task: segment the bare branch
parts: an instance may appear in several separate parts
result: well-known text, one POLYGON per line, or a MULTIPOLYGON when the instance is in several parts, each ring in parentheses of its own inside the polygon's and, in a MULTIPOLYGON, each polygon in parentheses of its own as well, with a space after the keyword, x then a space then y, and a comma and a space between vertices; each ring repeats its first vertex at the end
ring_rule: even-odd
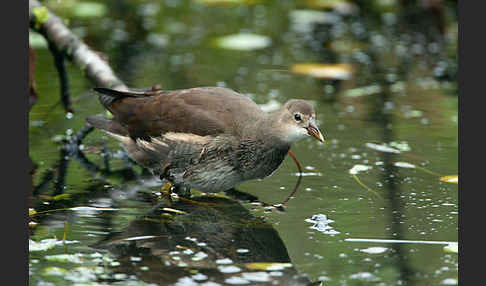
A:
POLYGON ((114 73, 106 61, 105 61, 94 51, 85 44, 64 25, 64 21, 51 12, 36 0, 29 0, 29 14, 30 28, 42 34, 50 44, 54 46, 58 51, 63 53, 71 61, 82 69, 87 77, 94 82, 96 86, 109 87, 119 89, 128 89, 125 85, 114 73), (39 9, 44 9, 47 11, 46 20, 36 18, 36 10, 40 11, 39 9))

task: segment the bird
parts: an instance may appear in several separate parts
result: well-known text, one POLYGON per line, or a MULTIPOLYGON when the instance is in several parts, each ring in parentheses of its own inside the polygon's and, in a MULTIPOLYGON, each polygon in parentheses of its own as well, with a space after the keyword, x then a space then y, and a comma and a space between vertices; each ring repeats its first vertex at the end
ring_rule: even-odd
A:
POLYGON ((119 141, 131 159, 151 171, 153 175, 170 183, 175 193, 185 195, 192 189, 210 193, 227 191, 248 180, 262 179, 273 174, 283 162, 293 143, 306 137, 310 136, 324 143, 324 138, 316 123, 316 114, 312 105, 307 101, 300 99, 290 99, 278 110, 266 113, 250 98, 229 88, 209 86, 175 90, 119 90, 102 87, 93 88, 99 95, 99 102, 113 115, 109 117, 99 115, 87 116, 86 121, 91 125, 107 133, 119 141))

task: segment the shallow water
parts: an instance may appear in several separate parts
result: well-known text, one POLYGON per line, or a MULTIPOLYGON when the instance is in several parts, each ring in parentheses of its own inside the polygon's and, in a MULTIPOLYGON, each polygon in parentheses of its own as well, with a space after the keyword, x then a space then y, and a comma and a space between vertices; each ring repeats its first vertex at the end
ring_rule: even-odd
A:
MULTIPOLYGON (((324 285, 457 285, 458 253, 444 251, 445 243, 458 241, 458 185, 440 181, 441 176, 458 174, 458 100, 454 73, 457 25, 453 9, 446 7, 446 29, 442 44, 409 26, 399 30, 400 10, 396 7, 364 7, 352 16, 333 10, 318 14, 316 20, 309 14, 298 14, 309 7, 288 1, 246 5, 212 6, 193 1, 145 1, 128 4, 113 3, 102 18, 82 18, 51 1, 53 11, 70 17, 70 26, 93 48, 104 53, 118 76, 131 87, 148 87, 159 82, 167 90, 212 85, 226 86, 252 97, 257 103, 271 107, 293 98, 307 99, 315 105, 320 127, 327 139, 325 145, 309 138, 294 144, 291 148, 305 170, 298 191, 286 205, 285 211, 267 210, 260 204, 223 196, 210 198, 194 193, 193 202, 181 201, 169 203, 160 194, 162 184, 125 159, 118 143, 97 131, 92 132, 82 141, 81 153, 62 152, 62 139, 81 131, 86 116, 101 113, 102 109, 91 89, 92 85, 76 66, 68 65, 74 113, 67 116, 59 102, 58 76, 48 49, 37 47, 35 76, 39 99, 30 112, 29 153, 37 168, 33 176, 34 220, 37 224, 31 230, 32 244, 29 249, 29 285, 93 285, 202 284, 271 283, 303 285, 322 280, 324 285), (350 79, 320 79, 290 72, 293 63, 349 63, 354 67, 350 79), (239 32, 249 32, 270 37, 270 42, 260 39, 248 50, 219 49, 214 39, 239 32), (356 164, 371 167, 354 175, 349 172, 356 164), (372 239, 413 241, 409 243, 376 242, 372 239), (42 240, 56 237, 58 243, 42 240), (41 211, 65 209, 41 214, 41 211)), ((236 189, 256 197, 268 205, 283 203, 299 179, 297 169, 291 158, 287 158, 279 170, 268 179, 245 182, 236 189)))

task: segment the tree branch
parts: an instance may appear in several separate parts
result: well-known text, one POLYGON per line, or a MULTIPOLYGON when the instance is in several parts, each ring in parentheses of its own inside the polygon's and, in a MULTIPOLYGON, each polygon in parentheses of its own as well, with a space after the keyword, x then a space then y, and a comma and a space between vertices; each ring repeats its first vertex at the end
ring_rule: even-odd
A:
POLYGON ((44 36, 49 43, 55 47, 57 51, 61 52, 71 61, 82 69, 87 77, 94 82, 95 86, 100 86, 121 89, 127 89, 126 85, 116 76, 108 64, 94 51, 85 44, 64 25, 64 21, 51 12, 36 0, 29 0, 29 18, 30 28, 38 32, 44 36), (44 17, 41 18, 37 16, 42 11, 44 17))

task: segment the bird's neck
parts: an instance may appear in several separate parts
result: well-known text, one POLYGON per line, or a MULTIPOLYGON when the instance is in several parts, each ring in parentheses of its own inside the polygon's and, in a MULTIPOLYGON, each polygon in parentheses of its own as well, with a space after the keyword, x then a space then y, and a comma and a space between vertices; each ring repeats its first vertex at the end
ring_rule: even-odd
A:
POLYGON ((276 148, 290 148, 290 143, 285 138, 284 134, 280 120, 280 110, 266 114, 257 120, 252 128, 256 138, 264 144, 266 145, 273 146, 276 148))

